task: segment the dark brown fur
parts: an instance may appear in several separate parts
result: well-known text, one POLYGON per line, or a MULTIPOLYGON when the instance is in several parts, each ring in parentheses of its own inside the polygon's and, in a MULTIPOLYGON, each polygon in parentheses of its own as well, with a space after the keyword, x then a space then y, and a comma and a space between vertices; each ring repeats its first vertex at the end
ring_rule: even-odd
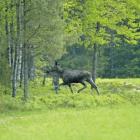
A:
POLYGON ((52 69, 51 72, 57 73, 63 81, 64 82, 60 84, 60 86, 63 85, 68 85, 72 93, 73 93, 73 92, 71 84, 74 83, 81 83, 83 86, 84 87, 80 89, 79 88, 78 93, 85 89, 87 87, 85 82, 87 82, 91 85, 91 89, 95 88, 94 89, 97 91, 98 95, 99 93, 98 89, 96 85, 93 81, 91 73, 87 71, 83 70, 63 70, 56 62, 55 65, 52 69))

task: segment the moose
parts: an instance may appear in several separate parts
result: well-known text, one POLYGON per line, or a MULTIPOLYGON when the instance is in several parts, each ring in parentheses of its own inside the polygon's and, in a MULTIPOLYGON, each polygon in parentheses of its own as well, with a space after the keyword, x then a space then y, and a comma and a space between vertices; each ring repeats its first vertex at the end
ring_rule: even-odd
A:
MULTIPOLYGON (((61 78, 63 80, 63 84, 62 82, 59 86, 63 85, 65 85, 69 86, 70 89, 73 94, 73 90, 71 85, 74 83, 81 83, 83 86, 84 87, 80 89, 79 88, 78 93, 85 89, 86 87, 87 89, 87 86, 85 82, 87 82, 91 85, 91 89, 93 89, 94 88, 98 94, 99 96, 99 92, 97 87, 92 78, 92 76, 90 72, 83 70, 66 70, 62 69, 58 63, 59 62, 55 62, 55 65, 51 68, 52 69, 46 72, 49 73, 54 73, 55 77, 54 79, 58 79, 56 82, 55 80, 54 86, 55 84, 57 85, 59 79, 60 78, 56 78, 56 76, 61 78)), ((55 88, 57 94, 57 92, 58 88, 55 88)), ((57 87, 59 87, 57 86, 55 86, 57 87)))

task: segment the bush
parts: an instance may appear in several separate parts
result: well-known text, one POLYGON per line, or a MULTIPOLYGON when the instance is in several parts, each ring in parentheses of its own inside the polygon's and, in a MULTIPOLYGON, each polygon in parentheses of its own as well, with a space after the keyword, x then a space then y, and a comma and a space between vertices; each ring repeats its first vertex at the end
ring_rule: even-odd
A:
MULTIPOLYGON (((49 80, 47 86, 41 86, 39 81, 38 79, 38 83, 31 83, 30 94, 31 92, 30 96, 31 98, 26 102, 24 102, 21 98, 21 90, 18 90, 18 96, 15 98, 10 98, 12 97, 7 94, 7 95, 4 94, 0 96, 0 112, 11 111, 16 110, 23 111, 30 110, 28 111, 39 109, 39 110, 46 109, 67 108, 78 108, 76 109, 94 108, 100 106, 114 106, 124 104, 134 104, 132 105, 140 104, 140 91, 138 87, 139 81, 135 81, 135 79, 129 81, 128 83, 128 79, 122 80, 124 79, 118 80, 120 79, 110 79, 112 80, 106 79, 100 79, 96 82, 99 87, 101 94, 102 95, 98 96, 95 91, 94 95, 90 95, 90 88, 88 88, 82 92, 80 93, 73 93, 75 94, 70 93, 69 89, 65 87, 61 87, 61 89, 59 92, 59 94, 55 94, 55 93, 52 88, 51 82, 49 80)), ((74 91, 75 91, 81 87, 80 85, 77 85, 73 87, 74 91)), ((2 89, 1 87, 1 91, 5 91, 2 89)), ((9 93, 9 91, 6 92, 9 93)))

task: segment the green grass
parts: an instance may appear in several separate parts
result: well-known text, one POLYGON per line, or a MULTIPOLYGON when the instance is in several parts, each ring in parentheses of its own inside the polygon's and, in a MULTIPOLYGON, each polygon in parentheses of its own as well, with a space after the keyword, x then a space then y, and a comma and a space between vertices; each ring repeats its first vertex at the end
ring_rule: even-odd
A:
POLYGON ((26 111, 47 109, 68 108, 86 109, 99 107, 110 106, 115 106, 123 104, 131 104, 135 105, 140 104, 140 89, 139 82, 140 84, 140 79, 98 79, 97 82, 101 95, 99 97, 95 91, 93 95, 89 94, 91 93, 90 86, 79 94, 75 92, 83 86, 79 85, 73 85, 74 92, 76 93, 72 94, 67 86, 63 86, 59 92, 60 93, 56 95, 54 91, 51 83, 49 79, 47 82, 45 87, 41 85, 42 80, 38 79, 33 82, 31 82, 30 87, 30 98, 27 103, 23 102, 21 99, 23 94, 19 88, 18 91, 17 96, 14 100, 11 96, 7 94, 8 90, 5 94, 0 94, 0 112, 15 111, 13 110, 20 111, 26 111))
POLYGON ((62 109, 47 111, 34 112, 30 112, 18 113, 19 114, 12 113, 8 115, 0 115, 0 140, 57 140, 112 140, 139 140, 140 136, 139 129, 140 131, 140 106, 120 106, 118 107, 112 107, 114 108, 106 107, 99 107, 92 109, 79 110, 73 109, 62 109))
POLYGON ((77 89, 81 88, 81 85, 74 85, 73 88, 75 92, 73 95, 67 87, 62 87, 57 96, 53 90, 50 80, 48 81, 46 86, 41 86, 41 81, 39 79, 31 83, 30 88, 30 98, 27 103, 22 100, 22 93, 20 89, 18 89, 18 96, 14 99, 8 94, 9 90, 5 90, 4 87, 0 89, 0 140, 63 140, 139 140, 140 138, 140 99, 140 79, 98 79, 97 84, 102 95, 98 96, 95 91, 93 96, 90 93, 90 86, 85 90, 79 94, 77 92, 76 94, 77 89), (7 91, 5 92, 2 95, 2 91, 7 91))

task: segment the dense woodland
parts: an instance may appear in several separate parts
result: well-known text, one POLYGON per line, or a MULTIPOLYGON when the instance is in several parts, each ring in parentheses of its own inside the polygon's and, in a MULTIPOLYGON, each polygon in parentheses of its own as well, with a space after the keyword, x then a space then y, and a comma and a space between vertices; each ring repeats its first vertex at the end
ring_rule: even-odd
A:
POLYGON ((140 77, 140 11, 139 0, 97 0, 99 1, 91 0, 0 0, 0 85, 5 88, 10 88, 12 97, 16 96, 17 88, 22 88, 24 92, 24 99, 27 99, 29 95, 28 89, 30 81, 40 77, 47 76, 45 72, 46 67, 51 67, 56 59, 64 68, 79 69, 84 69, 92 72, 94 81, 96 77, 107 78, 112 78, 121 77, 125 78, 130 77, 140 77))

